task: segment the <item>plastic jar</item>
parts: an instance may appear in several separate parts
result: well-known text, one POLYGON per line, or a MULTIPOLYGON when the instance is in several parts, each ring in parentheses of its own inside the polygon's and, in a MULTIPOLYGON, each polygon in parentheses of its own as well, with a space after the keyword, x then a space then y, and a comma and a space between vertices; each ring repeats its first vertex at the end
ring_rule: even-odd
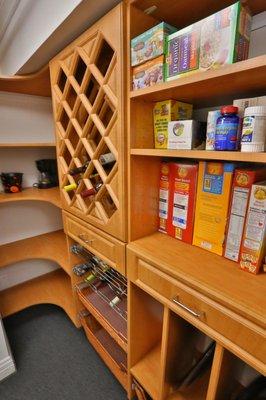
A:
POLYGON ((217 119, 215 135, 215 142, 214 146, 215 150, 222 151, 227 151, 225 150, 232 151, 237 150, 237 138, 239 122, 239 118, 237 114, 239 108, 232 105, 228 105, 230 106, 225 106, 221 108, 221 112, 222 116, 217 119))
POLYGON ((266 149, 266 106, 256 106, 254 107, 249 107, 245 109, 241 139, 241 152, 264 152, 266 149))

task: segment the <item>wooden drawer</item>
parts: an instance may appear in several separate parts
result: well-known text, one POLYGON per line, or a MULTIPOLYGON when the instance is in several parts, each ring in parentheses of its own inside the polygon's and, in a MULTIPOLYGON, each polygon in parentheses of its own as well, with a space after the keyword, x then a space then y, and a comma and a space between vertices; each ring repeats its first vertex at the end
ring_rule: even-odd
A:
POLYGON ((132 281, 145 290, 145 287, 152 294, 178 314, 216 339, 223 341, 223 338, 230 340, 235 345, 239 347, 264 364, 266 360, 265 330, 252 322, 238 315, 225 307, 201 294, 182 283, 168 276, 153 266, 142 260, 137 257, 130 257, 128 265, 129 277, 132 281))
POLYGON ((66 234, 82 245, 97 256, 101 258, 105 261, 112 267, 124 275, 126 274, 125 263, 125 244, 114 238, 92 227, 87 224, 85 225, 82 221, 75 217, 70 214, 63 211, 64 229, 66 234))

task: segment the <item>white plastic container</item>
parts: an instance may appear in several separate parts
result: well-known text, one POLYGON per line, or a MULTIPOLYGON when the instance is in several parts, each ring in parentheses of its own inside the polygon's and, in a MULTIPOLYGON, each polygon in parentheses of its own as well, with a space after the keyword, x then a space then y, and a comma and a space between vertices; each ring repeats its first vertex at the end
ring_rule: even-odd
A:
POLYGON ((266 106, 256 106, 254 107, 249 107, 245 109, 241 139, 241 152, 264 152, 266 149, 266 106))

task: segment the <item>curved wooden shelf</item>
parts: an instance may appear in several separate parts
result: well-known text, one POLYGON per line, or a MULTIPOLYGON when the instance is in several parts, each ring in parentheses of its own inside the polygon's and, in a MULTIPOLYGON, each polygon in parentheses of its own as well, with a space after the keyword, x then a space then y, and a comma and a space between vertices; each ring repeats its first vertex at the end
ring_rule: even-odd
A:
POLYGON ((148 156, 165 157, 184 158, 195 159, 219 160, 226 161, 224 160, 233 161, 251 162, 262 163, 266 163, 266 152, 258 153, 242 152, 220 151, 193 150, 171 150, 149 149, 131 149, 131 155, 148 156))
POLYGON ((51 96, 51 91, 49 70, 49 66, 47 65, 39 71, 32 74, 24 75, 4 76, 0 75, 0 91, 4 91, 34 95, 49 97, 51 96))
POLYGON ((68 252, 66 237, 62 229, 58 231, 52 232, 21 240, 0 246, 0 268, 18 262, 31 259, 45 259, 54 261, 58 264, 70 275, 71 273, 71 268, 69 263, 68 252))
POLYGON ((34 143, 0 143, 0 148, 17 148, 21 147, 23 148, 40 147, 54 147, 57 145, 54 143, 50 143, 46 142, 42 143, 37 143, 38 142, 34 143))
POLYGON ((51 203, 57 207, 61 208, 61 204, 60 191, 58 187, 48 189, 26 188, 22 190, 24 191, 17 193, 0 193, 0 204, 3 203, 21 201, 42 201, 51 203))
POLYGON ((236 96, 236 92, 239 99, 242 96, 246 97, 254 95, 263 95, 266 89, 266 82, 265 78, 266 72, 266 55, 256 57, 230 65, 224 66, 216 70, 211 70, 203 72, 195 72, 194 74, 150 87, 137 90, 130 92, 130 98, 135 100, 146 101, 161 101, 167 99, 176 99, 194 104, 194 106, 199 106, 221 104, 230 96, 236 96))
POLYGON ((77 327, 79 326, 79 322, 78 322, 71 284, 71 281, 67 274, 62 270, 57 270, 52 272, 0 292, 0 311, 3 317, 10 315, 36 304, 48 303, 57 305, 64 309, 69 317, 77 327))

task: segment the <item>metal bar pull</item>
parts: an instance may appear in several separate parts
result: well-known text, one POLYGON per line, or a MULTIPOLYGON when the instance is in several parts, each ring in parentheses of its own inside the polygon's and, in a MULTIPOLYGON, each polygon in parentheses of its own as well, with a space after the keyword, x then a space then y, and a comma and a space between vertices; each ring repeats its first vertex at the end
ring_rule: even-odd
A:
POLYGON ((176 297, 172 299, 172 301, 183 309, 190 313, 192 315, 198 318, 200 318, 205 314, 202 312, 196 311, 190 308, 181 302, 180 303, 179 298, 177 295, 176 297))

